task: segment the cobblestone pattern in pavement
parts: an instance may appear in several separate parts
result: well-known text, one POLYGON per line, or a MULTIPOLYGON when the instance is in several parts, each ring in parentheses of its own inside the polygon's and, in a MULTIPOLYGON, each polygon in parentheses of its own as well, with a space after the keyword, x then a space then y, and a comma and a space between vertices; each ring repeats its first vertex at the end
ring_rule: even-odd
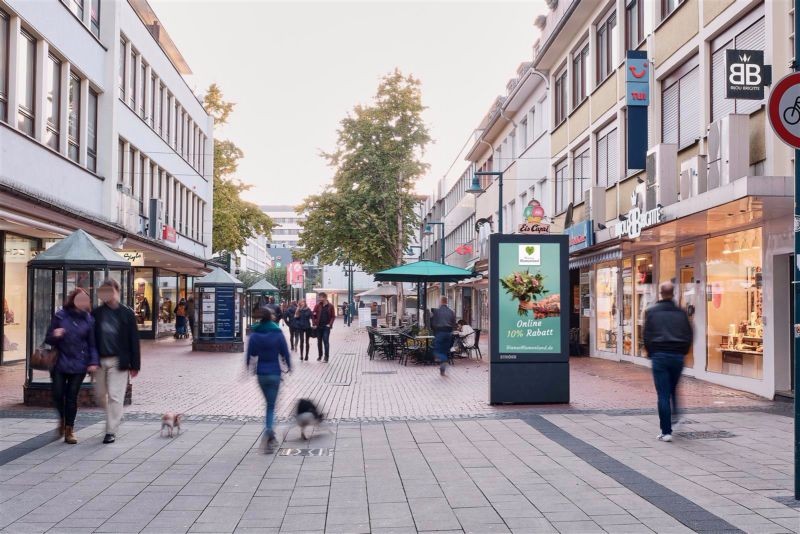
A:
POLYGON ((655 416, 545 415, 547 424, 560 428, 562 439, 521 420, 411 422, 364 425, 340 424, 315 434, 310 441, 300 442, 297 430, 291 428, 283 447, 334 448, 333 456, 316 457, 264 455, 258 450, 260 424, 189 423, 176 439, 160 438, 156 422, 127 422, 114 445, 101 445, 102 426, 98 424, 79 431, 80 445, 53 443, 0 467, 0 529, 4 532, 261 532, 399 533, 412 532, 655 532, 678 533, 712 529, 695 522, 713 514, 745 533, 798 532, 800 511, 775 500, 789 495, 790 419, 772 414, 696 414, 692 427, 729 431, 737 437, 721 440, 682 440, 666 443, 654 441, 655 416), (697 504, 693 513, 664 501, 657 506, 625 485, 624 474, 646 477, 697 504), (590 445, 626 467, 608 475, 596 461, 574 453, 575 447, 588 449, 590 445), (565 448, 563 434, 574 440, 565 448))
MULTIPOLYGON (((448 370, 448 377, 441 378, 436 367, 415 365, 401 366, 395 361, 369 360, 366 355, 367 336, 364 331, 339 326, 333 330, 331 363, 316 362, 316 346, 312 347, 310 361, 301 361, 293 354, 294 373, 286 376, 281 389, 278 417, 283 420, 291 416, 293 400, 302 397, 312 398, 322 406, 330 420, 354 420, 430 419, 460 417, 519 415, 520 407, 487 405, 488 366, 486 361, 460 360, 448 370)), ((133 382, 133 404, 127 411, 131 413, 153 414, 176 411, 196 416, 210 415, 240 418, 263 416, 263 400, 255 379, 244 374, 244 356, 239 354, 191 352, 189 342, 169 340, 144 342, 143 370, 133 382)), ((572 404, 548 407, 560 410, 655 410, 655 393, 649 368, 594 358, 572 358, 571 363, 572 404)), ((774 403, 757 397, 686 377, 682 382, 680 394, 684 407, 710 409, 742 406, 772 410, 774 403)), ((7 409, 21 403, 23 368, 14 366, 0 369, 0 406, 7 409)))

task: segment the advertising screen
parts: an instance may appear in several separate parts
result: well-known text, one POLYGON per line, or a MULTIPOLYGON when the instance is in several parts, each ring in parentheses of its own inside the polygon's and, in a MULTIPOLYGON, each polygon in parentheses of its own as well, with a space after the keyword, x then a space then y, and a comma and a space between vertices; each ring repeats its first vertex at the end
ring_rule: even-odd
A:
POLYGON ((566 358, 568 350, 566 323, 569 301, 566 259, 567 236, 501 236, 500 242, 496 242, 493 257, 491 289, 494 293, 494 310, 492 323, 493 341, 492 360, 499 362, 530 361, 559 361, 566 358))

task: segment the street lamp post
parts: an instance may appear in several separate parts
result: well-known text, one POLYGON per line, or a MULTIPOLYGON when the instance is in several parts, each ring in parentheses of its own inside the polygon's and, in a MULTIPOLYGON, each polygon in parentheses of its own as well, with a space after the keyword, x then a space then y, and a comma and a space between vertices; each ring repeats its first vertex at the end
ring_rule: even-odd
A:
POLYGON ((503 171, 480 171, 474 173, 472 182, 470 188, 467 189, 467 193, 478 195, 483 193, 485 190, 481 187, 479 177, 484 176, 498 176, 498 233, 503 234, 503 171))
MULTIPOLYGON (((442 264, 445 264, 445 233, 444 222, 438 221, 440 222, 430 222, 426 223, 425 228, 423 235, 429 236, 433 236, 433 232, 432 225, 440 225, 441 229, 440 249, 441 261, 442 264)), ((445 283, 441 281, 441 296, 445 296, 445 283)))

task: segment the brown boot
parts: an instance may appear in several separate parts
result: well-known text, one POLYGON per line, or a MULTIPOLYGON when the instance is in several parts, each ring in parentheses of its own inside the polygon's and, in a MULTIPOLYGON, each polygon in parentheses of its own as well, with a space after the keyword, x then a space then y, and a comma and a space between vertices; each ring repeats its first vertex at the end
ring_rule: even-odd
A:
POLYGON ((64 418, 61 418, 57 429, 58 435, 59 437, 63 437, 65 432, 65 423, 64 418))
POLYGON ((70 444, 77 444, 78 442, 73 431, 73 426, 65 426, 65 432, 64 439, 65 443, 70 444))

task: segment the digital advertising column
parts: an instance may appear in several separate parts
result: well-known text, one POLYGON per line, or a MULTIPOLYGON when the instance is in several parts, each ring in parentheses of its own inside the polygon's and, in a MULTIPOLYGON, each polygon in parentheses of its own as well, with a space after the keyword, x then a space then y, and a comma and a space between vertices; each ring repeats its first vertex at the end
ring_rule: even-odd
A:
POLYGON ((490 238, 490 307, 491 316, 489 400, 491 404, 569 403, 569 379, 568 306, 561 304, 568 299, 568 237, 564 235, 510 235, 492 234, 490 238))

